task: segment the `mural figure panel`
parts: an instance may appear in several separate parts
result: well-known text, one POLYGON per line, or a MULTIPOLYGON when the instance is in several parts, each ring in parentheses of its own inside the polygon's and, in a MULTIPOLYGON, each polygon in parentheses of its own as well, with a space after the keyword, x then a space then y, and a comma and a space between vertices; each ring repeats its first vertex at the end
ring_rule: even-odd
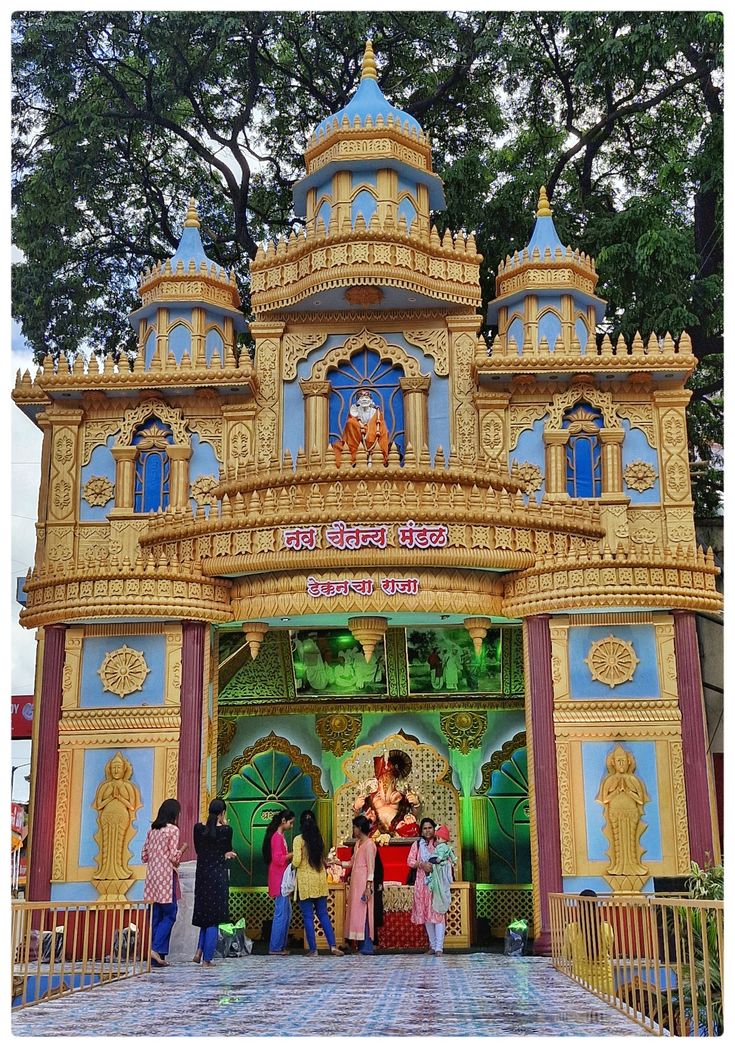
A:
POLYGON ((94 838, 99 847, 94 878, 107 881, 126 881, 134 876, 129 864, 131 856, 130 843, 135 833, 133 825, 136 813, 142 805, 140 791, 131 781, 133 765, 118 751, 105 766, 105 777, 98 787, 92 807, 98 812, 97 822, 98 828, 94 838))
POLYGON ((360 693, 381 694, 385 692, 385 656, 382 641, 377 646, 369 663, 366 659, 362 647, 348 630, 304 631, 293 634, 293 660, 296 685, 299 694, 309 693, 350 695, 360 693))
POLYGON ((609 773, 603 780, 596 799, 605 806, 606 825, 605 832, 611 845, 609 853, 611 861, 608 873, 614 875, 645 875, 649 870, 640 862, 643 852, 639 841, 646 827, 642 820, 643 806, 650 800, 643 782, 634 773, 636 764, 633 755, 619 745, 608 756, 606 762, 609 773))
POLYGON ((482 641, 479 657, 475 652, 472 639, 464 628, 454 629, 427 629, 411 630, 407 634, 410 691, 414 693, 447 692, 481 692, 495 694, 501 692, 501 658, 499 630, 490 630, 482 641))

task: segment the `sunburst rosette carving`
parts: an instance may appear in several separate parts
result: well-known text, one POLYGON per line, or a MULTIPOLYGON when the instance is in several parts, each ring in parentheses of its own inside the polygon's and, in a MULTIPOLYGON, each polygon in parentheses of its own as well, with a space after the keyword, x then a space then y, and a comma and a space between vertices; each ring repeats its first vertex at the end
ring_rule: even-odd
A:
POLYGON ((216 504, 216 496, 212 495, 212 491, 218 483, 218 479, 212 475, 206 475, 198 478, 191 486, 191 497, 196 501, 199 506, 212 505, 216 504))
POLYGON ((632 680, 637 667, 640 661, 631 643, 615 636, 611 635, 591 644, 587 657, 583 660, 588 667, 593 680, 599 681, 611 688, 632 680))
POLYGON ((103 476, 94 476, 89 479, 82 488, 82 498, 92 507, 103 506, 107 504, 113 497, 114 493, 114 486, 109 479, 103 476))
POLYGON ((515 459, 512 468, 512 477, 520 483, 525 494, 532 495, 541 487, 544 477, 539 467, 530 462, 518 463, 515 459))
POLYGON ((648 463, 639 460, 629 463, 623 471, 623 476, 626 486, 637 491, 642 492, 651 488, 655 485, 657 474, 654 468, 648 463))
POLYGON ((118 695, 121 699, 141 689, 150 670, 142 652, 124 645, 120 648, 107 653, 98 671, 104 690, 118 695))

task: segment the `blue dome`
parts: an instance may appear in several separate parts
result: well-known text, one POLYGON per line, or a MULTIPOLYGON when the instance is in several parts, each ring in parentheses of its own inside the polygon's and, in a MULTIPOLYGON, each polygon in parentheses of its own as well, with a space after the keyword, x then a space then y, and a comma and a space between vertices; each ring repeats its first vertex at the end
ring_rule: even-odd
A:
POLYGON ((546 249, 550 249, 552 257, 559 247, 564 253, 565 249, 560 239, 554 225, 551 209, 548 200, 545 187, 542 186, 540 190, 536 221, 531 238, 527 246, 528 252, 531 256, 537 247, 542 258, 546 249))
POLYGON ((218 272, 223 268, 207 256, 201 239, 199 218, 193 198, 189 204, 182 235, 175 253, 170 260, 171 266, 174 271, 179 261, 183 262, 184 269, 188 270, 190 262, 193 261, 198 271, 203 261, 206 265, 208 270, 215 265, 218 272))
POLYGON ((346 115, 351 126, 359 115, 363 127, 367 116, 371 117, 374 124, 378 116, 382 116, 385 122, 391 116, 400 123, 401 128, 408 121, 411 132, 422 133, 422 128, 416 119, 390 104, 382 92, 375 79, 364 75, 355 93, 346 106, 336 113, 322 120, 315 130, 316 135, 326 131, 333 123, 335 118, 340 125, 346 115))

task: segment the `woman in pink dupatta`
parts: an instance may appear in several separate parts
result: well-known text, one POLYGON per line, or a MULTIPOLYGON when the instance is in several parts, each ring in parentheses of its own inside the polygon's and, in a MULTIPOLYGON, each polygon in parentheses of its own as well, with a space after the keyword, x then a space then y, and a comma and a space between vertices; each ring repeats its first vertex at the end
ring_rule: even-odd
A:
POLYGON ((369 836, 371 825, 365 815, 357 815, 352 823, 355 844, 351 860, 342 862, 342 866, 351 870, 345 918, 345 937, 360 943, 359 953, 365 955, 374 954, 374 894, 373 889, 376 846, 369 836))

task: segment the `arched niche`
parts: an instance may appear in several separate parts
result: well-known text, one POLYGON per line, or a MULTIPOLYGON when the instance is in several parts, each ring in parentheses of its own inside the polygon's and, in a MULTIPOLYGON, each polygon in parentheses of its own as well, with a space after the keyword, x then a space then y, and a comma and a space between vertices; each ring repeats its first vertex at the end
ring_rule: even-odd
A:
POLYGON ((174 443, 167 443, 166 454, 170 463, 169 504, 174 508, 184 508, 188 500, 188 464, 191 453, 190 435, 180 409, 172 408, 161 399, 152 398, 126 411, 123 417, 117 441, 110 451, 116 464, 115 503, 111 516, 126 516, 135 514, 135 483, 136 461, 140 453, 140 445, 133 442, 145 421, 158 419, 169 429, 174 443))

